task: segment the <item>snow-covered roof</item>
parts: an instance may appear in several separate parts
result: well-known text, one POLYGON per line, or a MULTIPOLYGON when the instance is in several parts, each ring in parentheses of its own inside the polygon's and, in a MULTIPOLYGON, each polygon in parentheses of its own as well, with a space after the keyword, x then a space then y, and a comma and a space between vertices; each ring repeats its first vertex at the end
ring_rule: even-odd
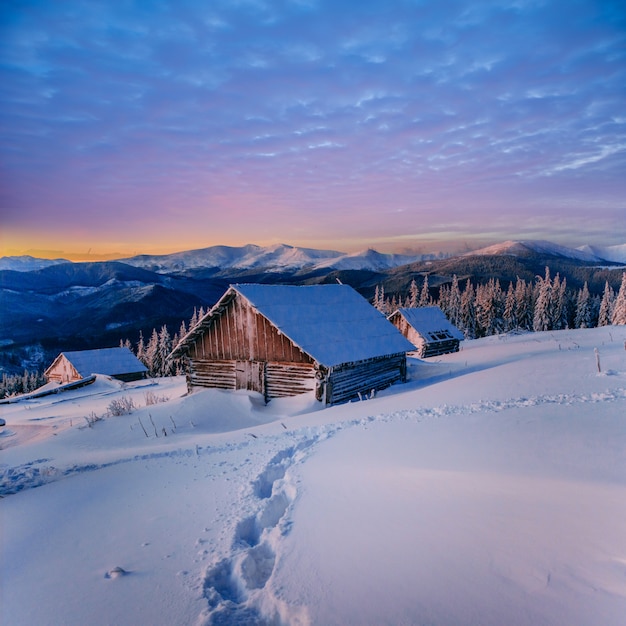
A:
POLYGON ((421 335, 428 339, 428 333, 440 331, 448 331, 454 339, 463 340, 464 336, 462 332, 449 321, 441 309, 437 306, 427 306, 429 307, 406 308, 401 308, 396 311, 404 317, 409 324, 421 335))
POLYGON ((134 373, 147 372, 147 368, 143 365, 127 347, 117 347, 115 348, 110 348, 80 351, 62 352, 48 369, 51 369, 61 356, 65 356, 70 362, 79 374, 84 377, 94 374, 102 374, 111 376, 134 373))
POLYGON ((194 340, 223 310, 225 306, 236 293, 242 296, 262 315, 297 346, 316 361, 327 367, 415 350, 414 346, 380 313, 350 286, 339 284, 304 286, 248 284, 233 284, 220 300, 180 342, 173 354, 177 353, 187 344, 194 340))

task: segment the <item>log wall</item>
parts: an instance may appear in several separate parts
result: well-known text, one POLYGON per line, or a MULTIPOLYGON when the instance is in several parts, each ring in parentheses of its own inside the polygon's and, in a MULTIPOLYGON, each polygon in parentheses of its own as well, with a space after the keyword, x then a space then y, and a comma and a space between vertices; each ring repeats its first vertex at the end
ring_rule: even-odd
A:
POLYGON ((460 343, 459 340, 453 339, 448 339, 429 343, 425 341, 419 353, 419 357, 426 358, 449 353, 458 352, 460 343))
POLYGON ((200 359, 191 359, 189 364, 188 385, 232 390, 236 389, 236 382, 235 361, 200 359))
POLYGON ((269 362, 266 364, 265 377, 265 392, 267 398, 272 398, 292 396, 315 390, 316 385, 315 372, 314 368, 312 364, 303 364, 287 363, 269 362))
POLYGON ((261 392, 266 399, 291 396, 312 391, 316 391, 316 397, 330 404, 351 400, 360 394, 368 394, 373 390, 381 390, 392 384, 406 380, 406 357, 404 353, 335 367, 328 371, 323 367, 318 371, 313 359, 298 348, 263 316, 257 313, 244 298, 236 297, 227 303, 221 315, 213 318, 212 322, 189 348, 189 366, 188 383, 190 387, 199 386, 231 390, 246 389, 261 392))
POLYGON ((369 394, 372 390, 379 391, 393 384, 406 381, 406 354, 388 356, 340 366, 333 368, 329 374, 326 395, 326 403, 331 404, 344 402, 359 396, 359 394, 369 394))
POLYGON ((243 361, 192 359, 189 368, 188 383, 190 387, 197 386, 230 390, 243 389, 260 392, 267 399, 297 395, 314 390, 316 386, 315 371, 312 364, 301 364, 272 362, 264 363, 256 361, 243 361))
POLYGON ((421 358, 426 358, 459 351, 460 341, 452 338, 443 340, 431 340, 424 337, 419 333, 401 316, 398 315, 393 318, 392 322, 408 340, 416 346, 417 355, 421 358))

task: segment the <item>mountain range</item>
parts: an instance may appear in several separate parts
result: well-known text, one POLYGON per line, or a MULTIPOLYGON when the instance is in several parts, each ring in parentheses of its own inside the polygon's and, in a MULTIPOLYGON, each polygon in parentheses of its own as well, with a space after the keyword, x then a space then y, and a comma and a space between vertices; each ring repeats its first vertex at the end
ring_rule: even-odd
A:
MULTIPOLYGON (((382 270, 420 260, 435 258, 438 255, 408 255, 380 253, 372 249, 352 254, 329 250, 321 250, 297 247, 281 244, 266 247, 251 244, 239 247, 216 246, 164 255, 141 255, 117 260, 122 263, 161 274, 178 274, 193 270, 248 270, 261 269, 267 272, 283 272, 306 268, 312 271, 320 269, 355 269, 382 270)), ((70 262, 64 259, 45 260, 30 256, 0 257, 0 270, 31 271, 70 262)))
MULTIPOLYGON (((280 244, 266 247, 250 244, 240 247, 216 246, 162 255, 140 255, 117 260, 122 263, 161 274, 175 274, 193 270, 246 270, 261 269, 267 272, 282 272, 306 268, 310 270, 384 270, 418 261, 439 259, 447 255, 437 254, 412 255, 380 253, 372 249, 352 254, 330 250, 320 250, 280 244)), ((586 245, 580 248, 571 248, 549 242, 532 240, 528 241, 508 241, 465 253, 462 256, 505 255, 524 257, 539 254, 574 259, 594 263, 606 261, 613 263, 626 263, 626 244, 604 247, 586 245)), ((70 262, 65 259, 41 259, 26 255, 0 257, 0 270, 31 271, 70 262)))
POLYGON ((508 241, 458 256, 386 254, 371 250, 355 254, 295 247, 283 244, 267 247, 249 245, 240 247, 218 246, 166 255, 141 255, 122 260, 74 263, 61 259, 50 260, 22 257, 0 257, 0 370, 22 366, 15 352, 39 344, 47 358, 52 358, 58 351, 111 346, 126 338, 136 341, 141 330, 145 336, 166 324, 173 335, 184 319, 187 323, 196 308, 212 306, 231 283, 255 283, 314 284, 340 281, 353 287, 370 300, 377 285, 383 285, 385 293, 405 296, 414 277, 420 283, 426 275, 433 293, 455 275, 461 280, 483 281, 497 277, 504 286, 518 277, 531 281, 548 266, 566 278, 570 288, 580 288, 586 280, 592 293, 600 293, 607 279, 617 289, 626 259, 626 246, 568 248, 545 241, 508 241))

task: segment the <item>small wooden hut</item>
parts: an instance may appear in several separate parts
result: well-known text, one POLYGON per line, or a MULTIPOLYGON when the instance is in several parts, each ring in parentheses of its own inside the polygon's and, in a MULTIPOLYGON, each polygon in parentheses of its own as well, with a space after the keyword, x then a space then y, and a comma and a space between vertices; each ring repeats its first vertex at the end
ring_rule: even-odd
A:
POLYGON ((342 402, 406 379, 406 352, 415 349, 390 323, 350 286, 337 284, 308 286, 243 284, 231 286, 217 303, 181 340, 169 358, 188 358, 188 389, 199 386, 234 390, 245 389, 262 393, 266 400, 314 391, 317 399, 327 404, 342 402))
POLYGON ((48 381, 55 381, 61 383, 66 383, 80 380, 94 374, 103 374, 126 382, 145 378, 148 370, 127 347, 112 348, 78 351, 64 352, 58 355, 51 365, 46 369, 45 374, 48 381))
POLYGON ((436 306, 429 307, 401 308, 389 316, 389 320, 417 349, 417 355, 421 358, 425 358, 459 351, 460 341, 464 339, 463 333, 447 319, 442 310, 436 306))

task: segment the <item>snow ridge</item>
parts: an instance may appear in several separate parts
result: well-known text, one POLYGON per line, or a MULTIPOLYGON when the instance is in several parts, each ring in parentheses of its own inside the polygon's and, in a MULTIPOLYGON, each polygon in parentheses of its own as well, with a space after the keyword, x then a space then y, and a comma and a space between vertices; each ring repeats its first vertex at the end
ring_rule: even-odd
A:
MULTIPOLYGON (((46 484, 81 473, 95 471, 122 464, 168 457, 190 457, 201 452, 199 446, 195 452, 189 449, 150 453, 122 458, 106 462, 96 463, 78 463, 62 468, 52 465, 52 459, 47 458, 39 459, 17 466, 0 468, 0 496, 12 495, 24 490, 40 487, 46 484)), ((11 436, 11 431, 7 431, 6 436, 11 436)))
MULTIPOLYGON (((264 470, 251 485, 253 500, 275 507, 276 501, 272 499, 275 489, 282 484, 289 467, 302 461, 316 444, 349 427, 362 426, 374 421, 387 422, 398 419, 420 421, 428 419, 486 412, 498 412, 510 409, 552 404, 569 406, 574 405, 614 402, 626 399, 626 386, 612 391, 608 390, 602 393, 541 395, 515 398, 502 401, 486 401, 464 405, 442 405, 431 408, 419 408, 372 416, 351 421, 342 422, 320 427, 312 437, 310 428, 290 433, 298 443, 277 453, 264 470)), ((42 458, 17 466, 0 465, 0 496, 12 495, 24 490, 31 489, 85 472, 90 472, 122 464, 168 457, 186 457, 201 456, 253 445, 253 441, 243 441, 234 446, 230 444, 223 446, 197 446, 193 449, 181 449, 141 454, 98 463, 78 463, 65 467, 54 466, 52 459, 42 458)), ((233 548, 255 544, 268 526, 263 525, 264 516, 257 517, 257 512, 248 519, 240 522, 233 541, 233 548)), ((608 370, 597 376, 618 376, 626 378, 626 372, 608 370)), ((6 428, 1 436, 10 437, 13 433, 6 428)))

